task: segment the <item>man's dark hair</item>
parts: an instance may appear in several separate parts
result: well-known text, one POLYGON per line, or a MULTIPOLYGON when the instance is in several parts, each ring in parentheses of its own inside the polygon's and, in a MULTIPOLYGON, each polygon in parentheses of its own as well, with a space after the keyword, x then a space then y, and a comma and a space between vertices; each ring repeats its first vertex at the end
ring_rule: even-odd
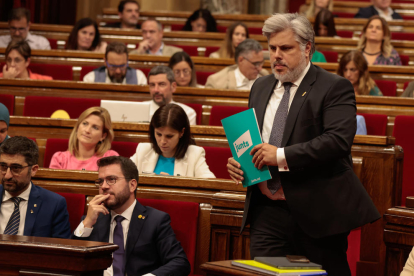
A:
POLYGON ((27 137, 19 136, 15 136, 8 139, 3 142, 0 148, 0 157, 3 153, 9 155, 20 155, 24 156, 26 163, 31 166, 38 164, 39 153, 38 148, 35 142, 27 137))
POLYGON ((262 51, 263 49, 260 43, 257 41, 253 39, 246 39, 238 45, 235 50, 235 54, 234 59, 235 57, 235 62, 238 63, 238 57, 241 56, 246 55, 253 51, 256 53, 258 53, 262 51))
POLYGON ((118 12, 122 13, 124 9, 125 5, 125 4, 129 3, 133 3, 137 5, 138 6, 138 10, 140 10, 140 6, 138 2, 134 0, 123 0, 125 1, 120 1, 119 5, 118 6, 118 12))
MULTIPOLYGON (((131 159, 120 156, 108 156, 110 157, 105 157, 98 160, 97 164, 99 168, 104 167, 115 164, 119 164, 121 168, 123 175, 124 176, 126 180, 130 180, 135 179, 137 182, 137 188, 138 186, 139 175, 137 167, 133 161, 131 159)), ((137 191, 135 190, 134 194, 136 195, 137 191)))
POLYGON ((110 42, 107 46, 105 54, 105 59, 107 59, 107 56, 109 52, 113 52, 117 54, 124 54, 124 52, 127 56, 127 60, 128 58, 128 50, 125 44, 117 41, 110 42))
POLYGON ((166 74, 167 78, 167 79, 170 83, 176 82, 174 74, 171 68, 168 67, 164 65, 159 65, 153 67, 148 74, 148 82, 150 77, 151 76, 155 76, 161 74, 166 74))
POLYGON ((22 20, 20 19, 25 18, 27 19, 27 23, 30 22, 30 16, 31 18, 30 12, 28 9, 24 8, 14 8, 16 9, 12 9, 9 14, 9 22, 13 20, 22 20))

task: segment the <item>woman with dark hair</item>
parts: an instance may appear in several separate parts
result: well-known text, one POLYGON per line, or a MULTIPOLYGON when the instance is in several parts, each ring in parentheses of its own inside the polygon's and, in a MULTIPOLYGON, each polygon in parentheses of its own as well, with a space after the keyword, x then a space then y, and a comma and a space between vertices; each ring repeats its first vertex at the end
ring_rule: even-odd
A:
POLYGON ((349 80, 353 86, 356 95, 361 95, 382 96, 382 93, 376 85, 374 81, 370 76, 368 69, 368 65, 364 57, 361 52, 357 51, 350 51, 343 55, 339 63, 337 74, 349 80))
POLYGON ((234 58, 235 48, 242 42, 249 37, 249 32, 247 27, 244 23, 240 22, 236 22, 229 27, 228 27, 225 38, 221 47, 218 51, 211 53, 209 57, 212 58, 234 58))
POLYGON ((149 133, 150 143, 139 143, 136 152, 130 159, 137 165, 139 173, 153 173, 163 175, 167 175, 182 176, 200 178, 215 178, 214 174, 210 171, 205 159, 205 150, 201 147, 195 146, 195 142, 191 136, 189 121, 185 112, 181 107, 175 104, 168 104, 160 107, 154 114, 150 122, 149 133))
POLYGON ((71 50, 93 51, 94 52, 105 53, 107 45, 106 42, 101 41, 100 35, 97 23, 93 20, 89 18, 83 18, 78 21, 73 28, 69 36, 68 40, 66 44, 66 49, 71 50))
POLYGON ((315 36, 329 37, 333 37, 337 36, 333 14, 328 10, 326 9, 322 9, 316 16, 315 18, 314 25, 315 36))
POLYGON ((185 24, 182 29, 183 31, 204 32, 217 32, 217 25, 215 20, 209 10, 205 9, 198 9, 188 18, 185 24))
POLYGON ((168 66, 172 69, 176 82, 178 86, 200 87, 204 87, 197 84, 196 71, 195 72, 194 64, 190 56, 184 51, 181 51, 176 53, 170 58, 168 66))

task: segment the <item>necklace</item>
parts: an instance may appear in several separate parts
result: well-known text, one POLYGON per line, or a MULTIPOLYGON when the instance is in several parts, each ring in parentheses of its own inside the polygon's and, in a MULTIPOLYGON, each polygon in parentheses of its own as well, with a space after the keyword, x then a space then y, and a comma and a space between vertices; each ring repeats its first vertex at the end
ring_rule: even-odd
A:
POLYGON ((381 51, 380 51, 376 53, 367 53, 365 50, 363 51, 366 55, 373 56, 377 55, 381 53, 381 51))

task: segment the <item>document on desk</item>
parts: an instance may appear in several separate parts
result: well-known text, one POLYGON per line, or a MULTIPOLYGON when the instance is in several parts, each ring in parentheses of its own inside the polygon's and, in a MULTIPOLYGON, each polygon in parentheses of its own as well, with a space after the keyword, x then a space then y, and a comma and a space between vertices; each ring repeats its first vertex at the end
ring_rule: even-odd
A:
POLYGON ((244 179, 242 183, 244 187, 250 186, 261 182, 267 180, 271 179, 271 175, 267 166, 263 166, 260 170, 255 167, 252 161, 253 156, 249 154, 255 145, 262 144, 262 140, 254 108, 241 112, 221 120, 233 157, 236 161, 240 163, 244 179))
POLYGON ((231 262, 232 265, 259 272, 264 273, 269 275, 292 276, 317 276, 328 275, 325 270, 306 270, 302 269, 298 270, 284 270, 276 268, 273 267, 253 260, 235 260, 231 262))

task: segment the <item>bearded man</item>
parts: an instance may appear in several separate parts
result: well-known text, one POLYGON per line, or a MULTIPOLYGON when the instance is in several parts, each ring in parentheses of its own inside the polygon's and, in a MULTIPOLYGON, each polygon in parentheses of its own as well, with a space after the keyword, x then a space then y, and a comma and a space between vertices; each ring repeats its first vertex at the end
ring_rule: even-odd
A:
POLYGON ((73 239, 78 239, 113 243, 119 246, 118 250, 113 253, 113 265, 104 271, 104 275, 122 276, 127 275, 142 275, 147 276, 154 275, 158 276, 167 275, 189 275, 191 268, 184 251, 177 239, 170 225, 170 218, 168 214, 152 208, 141 205, 136 199, 136 194, 138 182, 138 171, 136 166, 130 159, 119 156, 111 156, 98 160, 98 179, 94 182, 99 189, 99 193, 89 204, 87 214, 74 232, 73 239))
MULTIPOLYGON (((350 230, 379 219, 380 215, 363 186, 353 171, 351 149, 356 130, 356 106, 353 88, 349 81, 341 77, 330 73, 310 62, 315 49, 314 42, 314 32, 308 19, 297 14, 275 14, 265 21, 263 33, 267 37, 273 74, 257 79, 250 92, 249 107, 255 109, 258 123, 264 143, 256 146, 250 152, 256 167, 261 168, 268 165, 273 179, 248 187, 241 230, 250 222, 250 257, 268 256, 305 255, 310 261, 321 264, 329 275, 351 275, 346 254, 348 244, 347 239, 350 230)), ((231 177, 237 183, 243 179, 243 171, 239 163, 230 157, 227 166, 231 177)))

